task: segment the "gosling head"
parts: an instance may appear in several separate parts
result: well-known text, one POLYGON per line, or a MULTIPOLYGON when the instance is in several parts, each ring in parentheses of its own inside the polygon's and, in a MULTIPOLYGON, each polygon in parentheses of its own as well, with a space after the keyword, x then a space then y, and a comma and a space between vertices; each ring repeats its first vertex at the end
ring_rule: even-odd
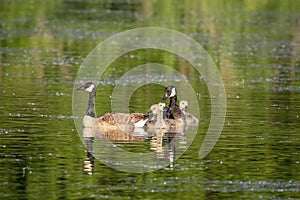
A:
POLYGON ((84 90, 90 93, 94 91, 96 89, 96 85, 95 84, 91 82, 88 82, 84 84, 76 89, 77 90, 84 90))
POLYGON ((163 112, 165 107, 165 103, 160 102, 158 105, 158 110, 163 112))
POLYGON ((186 101, 182 100, 182 102, 181 100, 179 106, 181 110, 186 111, 187 111, 188 107, 188 101, 186 101))
POLYGON ((171 85, 167 87, 166 87, 164 92, 164 96, 163 96, 161 101, 163 102, 164 101, 170 97, 170 98, 173 97, 177 97, 177 92, 175 87, 171 85))
POLYGON ((148 113, 150 116, 157 114, 158 110, 158 104, 154 104, 150 107, 150 111, 149 109, 148 113))

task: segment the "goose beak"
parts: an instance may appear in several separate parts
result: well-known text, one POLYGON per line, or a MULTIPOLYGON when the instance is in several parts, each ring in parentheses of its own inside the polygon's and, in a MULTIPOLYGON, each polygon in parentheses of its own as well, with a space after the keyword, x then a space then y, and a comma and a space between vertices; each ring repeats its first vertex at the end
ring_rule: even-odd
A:
POLYGON ((162 98, 161 102, 163 102, 168 98, 168 94, 167 96, 166 92, 162 98))

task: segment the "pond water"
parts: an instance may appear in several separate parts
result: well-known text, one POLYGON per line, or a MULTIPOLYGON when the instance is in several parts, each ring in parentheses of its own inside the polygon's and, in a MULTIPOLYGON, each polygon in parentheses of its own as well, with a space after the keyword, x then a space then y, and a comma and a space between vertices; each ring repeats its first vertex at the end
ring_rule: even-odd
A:
MULTIPOLYGON (((257 1, 115 1, 51 0, 39 1, 3 0, 0 7, 0 199, 200 199, 300 199, 300 12, 300 3, 296 1, 275 1, 271 0, 257 1), (160 50, 141 50, 127 53, 114 61, 105 72, 103 78, 99 79, 96 103, 97 114, 111 111, 110 99, 115 85, 122 75, 135 66, 151 62, 170 66, 188 79, 195 92, 200 113, 198 131, 189 148, 171 164, 164 168, 144 173, 123 172, 112 168, 95 159, 93 165, 89 163, 91 158, 80 138, 74 123, 80 116, 73 115, 72 106, 73 87, 79 67, 89 53, 100 42, 121 31, 144 26, 153 26, 169 28, 186 34, 201 44, 211 56, 220 71, 223 79, 227 97, 227 110, 225 122, 221 136, 211 152, 201 160, 198 155, 202 142, 210 123, 211 113, 211 100, 206 84, 201 75, 185 60, 173 54, 160 50)), ((171 81, 184 84, 183 80, 175 76, 157 74, 150 77, 155 82, 136 89, 129 102, 129 111, 146 113, 153 103, 160 101, 165 83, 171 81)), ((141 141, 117 142, 116 145, 132 152, 152 152, 156 149, 151 148, 151 137, 141 141)), ((129 80, 133 83, 139 83, 141 76, 133 77, 129 80)), ((196 102, 188 101, 192 106, 196 102)))

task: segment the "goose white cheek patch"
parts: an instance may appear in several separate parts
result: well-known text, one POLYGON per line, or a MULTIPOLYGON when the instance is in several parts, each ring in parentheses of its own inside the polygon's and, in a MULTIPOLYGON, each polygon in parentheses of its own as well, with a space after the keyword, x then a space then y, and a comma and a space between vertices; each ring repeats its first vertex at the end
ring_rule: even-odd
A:
POLYGON ((93 91, 91 90, 93 90, 95 86, 94 85, 90 85, 89 87, 85 89, 86 91, 91 92, 93 91))
POLYGON ((176 95, 176 89, 174 88, 173 87, 171 93, 170 97, 172 97, 176 95))

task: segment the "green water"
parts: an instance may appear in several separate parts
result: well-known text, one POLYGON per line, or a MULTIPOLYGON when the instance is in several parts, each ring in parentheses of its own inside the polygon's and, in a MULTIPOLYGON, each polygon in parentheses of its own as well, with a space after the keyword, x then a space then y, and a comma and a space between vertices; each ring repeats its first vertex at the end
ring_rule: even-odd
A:
MULTIPOLYGON (((178 199, 300 199, 300 124, 300 1, 255 0, 251 1, 116 1, 50 0, 40 1, 2 0, 0 6, 0 199, 178 199), (95 160, 92 173, 86 172, 84 163, 87 159, 87 152, 76 131, 72 109, 72 93, 77 71, 86 56, 100 42, 116 33, 130 29, 145 26, 155 26, 169 28, 186 34, 201 43, 216 63, 222 75, 227 95, 227 112, 225 124, 221 135, 213 150, 203 159, 199 159, 198 152, 210 122, 211 106, 210 96, 205 83, 198 72, 186 61, 172 54, 158 50, 143 50, 129 53, 116 60, 107 70, 104 77, 99 82, 96 104, 96 110, 98 114, 110 111, 110 97, 116 81, 130 68, 150 61, 171 66, 186 76, 197 93, 201 113, 198 133, 188 150, 170 166, 156 171, 138 174, 117 171, 95 160)), ((133 112, 146 112, 150 105, 161 99, 164 86, 153 84, 140 87, 131 98, 129 110, 133 112)), ((149 139, 143 141, 117 144, 127 149, 136 152, 149 152, 149 139)), ((140 77, 133 77, 132 81, 137 83, 140 77)), ((159 82, 161 76, 152 77, 159 82)))

